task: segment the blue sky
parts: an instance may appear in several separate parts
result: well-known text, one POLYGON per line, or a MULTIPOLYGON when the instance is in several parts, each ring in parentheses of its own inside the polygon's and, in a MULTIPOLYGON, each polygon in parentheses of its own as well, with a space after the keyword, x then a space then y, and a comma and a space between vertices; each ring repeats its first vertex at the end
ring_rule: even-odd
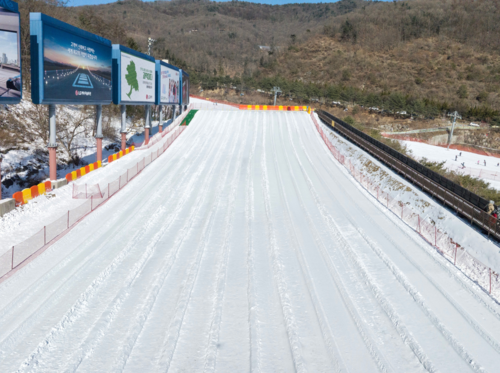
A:
MULTIPOLYGON (((335 2, 339 0, 332 0, 330 1, 326 0, 320 1, 322 0, 289 0, 291 1, 285 0, 267 0, 253 1, 249 0, 252 2, 268 4, 273 4, 278 5, 292 3, 317 3, 321 2, 324 3, 331 2, 335 2)), ((73 6, 90 5, 110 3, 115 2, 111 0, 69 0, 68 6, 73 6)), ((221 0, 224 1, 231 1, 229 0, 221 0)), ((391 0, 385 0, 388 1, 393 1, 391 0)), ((148 0, 143 0, 146 1, 148 0)))

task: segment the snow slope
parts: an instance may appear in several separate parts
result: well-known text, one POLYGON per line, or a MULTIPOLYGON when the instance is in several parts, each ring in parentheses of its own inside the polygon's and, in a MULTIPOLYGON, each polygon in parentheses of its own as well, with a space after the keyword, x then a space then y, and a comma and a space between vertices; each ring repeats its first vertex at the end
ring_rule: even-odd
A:
POLYGON ((483 179, 496 189, 500 189, 500 159, 496 157, 477 154, 471 152, 461 151, 454 149, 447 150, 446 148, 417 142, 400 140, 401 143, 407 146, 408 150, 410 150, 416 159, 420 159, 425 158, 431 161, 440 162, 445 162, 444 167, 459 172, 483 179), (466 168, 461 167, 463 162, 466 168), (457 161, 454 160, 457 155, 457 161))
POLYGON ((0 285, 0 371, 99 371, 152 372, 156 371, 369 372, 440 372, 497 371, 500 364, 500 306, 454 268, 414 232, 389 216, 381 205, 358 188, 331 156, 306 113, 201 111, 168 150, 112 198, 36 259, 0 285))

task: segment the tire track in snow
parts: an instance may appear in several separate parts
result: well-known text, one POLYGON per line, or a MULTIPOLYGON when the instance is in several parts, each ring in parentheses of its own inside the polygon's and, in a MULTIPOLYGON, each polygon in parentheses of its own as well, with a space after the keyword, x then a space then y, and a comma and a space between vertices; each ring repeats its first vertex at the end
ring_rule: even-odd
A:
MULTIPOLYGON (((73 267, 73 271, 64 274, 64 278, 58 278, 57 282, 62 284, 51 292, 42 290, 42 287, 46 285, 64 268, 73 260, 75 256, 82 255, 81 251, 86 250, 84 245, 79 252, 75 250, 71 257, 67 257, 49 272, 45 274, 42 279, 38 280, 36 284, 22 293, 12 302, 0 312, 0 322, 5 323, 4 318, 19 311, 34 294, 46 294, 44 301, 29 320, 31 324, 24 324, 23 329, 29 331, 29 326, 32 325, 47 313, 50 306, 65 296, 78 277, 77 275, 82 271, 85 270, 101 257, 107 254, 105 248, 109 243, 109 239, 105 239, 105 241, 98 244, 90 255, 85 255, 83 260, 79 261, 77 266, 73 267)), ((127 223, 136 218, 135 214, 125 214, 119 210, 126 210, 130 204, 115 212, 114 216, 126 216, 120 224, 112 224, 116 221, 110 219, 104 227, 101 227, 101 231, 110 231, 116 233, 122 229, 122 225, 127 223)), ((159 190, 152 195, 150 200, 146 201, 146 205, 155 203, 155 198, 159 198, 163 193, 159 190)), ((8 350, 3 341, 0 345, 0 358, 8 350)), ((25 334, 17 333, 17 339, 22 338, 25 334)), ((95 232, 92 237, 101 237, 95 232)), ((9 340, 10 343, 14 344, 15 340, 9 340)), ((135 194, 137 199, 143 198, 135 194)), ((143 213, 144 208, 138 213, 143 213)), ((187 170, 185 176, 188 176, 187 170)))
MULTIPOLYGON (((143 237, 147 237, 149 233, 148 229, 155 220, 148 220, 148 224, 144 227, 145 229, 137 231, 133 238, 119 254, 110 264, 89 286, 84 293, 83 292, 75 303, 62 319, 51 331, 44 341, 41 342, 38 347, 23 364, 19 371, 28 369, 31 364, 36 364, 36 361, 39 360, 52 348, 51 343, 60 333, 62 333, 88 310, 90 301, 96 294, 103 285, 105 285, 106 281, 119 266, 133 248, 141 245, 136 244, 144 241, 143 237)), ((159 198, 163 198, 162 193, 158 193, 159 198)), ((78 277, 72 277, 77 281, 78 277)), ((145 214, 150 216, 150 213, 145 214)))
POLYGON ((248 309, 249 340, 250 350, 250 359, 249 363, 251 372, 261 372, 262 367, 260 361, 262 344, 258 338, 259 334, 259 325, 255 313, 257 312, 256 308, 255 289, 253 285, 255 278, 254 255, 252 235, 253 223, 255 219, 254 197, 254 188, 252 175, 253 161, 256 149, 256 144, 260 129, 257 121, 254 139, 254 145, 250 154, 247 172, 247 184, 245 202, 245 214, 247 222, 246 235, 247 233, 247 273, 248 283, 247 287, 248 309))
MULTIPOLYGON (((478 364, 476 362, 465 349, 430 309, 426 304, 423 299, 413 287, 406 278, 381 251, 377 252, 370 246, 391 271, 396 279, 403 287, 427 317, 431 323, 440 333, 462 359, 476 372, 483 372, 486 370, 478 364)), ((338 237, 344 241, 350 258, 354 262, 368 282, 372 283, 374 292, 379 293, 382 300, 384 300, 384 296, 371 277, 368 271, 351 246, 348 239, 344 237, 342 231, 333 218, 325 210, 325 217, 331 222, 330 226, 336 230, 338 237)), ((334 202, 338 209, 342 211, 342 215, 347 217, 354 230, 357 230, 356 225, 353 221, 351 216, 343 206, 335 200, 334 202)), ((434 369, 426 356, 427 363, 422 362, 427 369, 434 369)), ((338 186, 344 192, 343 195, 352 200, 343 187, 339 183, 338 186)), ((416 353, 420 360, 419 353, 423 353, 420 345, 416 353)), ((308 156, 309 161, 317 173, 316 168, 308 156)), ((398 323, 402 323, 398 316, 398 323)), ((405 329, 405 333, 410 333, 405 329)))
MULTIPOLYGON (((119 292, 107 308, 92 330, 88 334, 87 338, 77 350, 77 354, 67 366, 69 370, 77 370, 83 359, 90 357, 106 331, 114 320, 114 315, 119 311, 121 306, 131 294, 130 290, 133 288, 135 281, 140 273, 137 273, 130 281, 126 281, 126 285, 121 288, 119 292), (116 312, 111 313, 107 313, 110 308, 116 312)), ((155 281, 150 287, 141 311, 136 314, 134 321, 129 327, 129 334, 123 350, 125 354, 130 353, 147 317, 147 315, 150 311, 165 279, 168 275, 173 264, 171 257, 176 258, 180 244, 177 244, 174 252, 166 256, 162 263, 161 268, 158 272, 162 276, 156 277, 155 281)), ((176 207, 169 214, 168 219, 160 219, 153 216, 151 220, 156 221, 166 221, 161 225, 160 234, 155 236, 155 246, 168 230, 176 219, 179 213, 189 199, 199 183, 198 178, 201 172, 205 167, 210 157, 205 157, 198 170, 191 178, 189 183, 180 183, 186 188, 182 188, 184 193, 178 199, 176 207)), ((200 194, 193 206, 199 206, 202 194, 200 194)), ((163 203, 160 208, 163 213, 167 204, 163 203)), ((188 221, 191 221, 199 209, 196 210, 188 221)), ((144 263, 140 270, 142 271, 147 263, 144 263)), ((213 168, 217 162, 213 162, 212 168, 213 168)), ((211 146, 210 151, 216 147, 211 146)))
MULTIPOLYGON (((205 352, 205 361, 204 372, 215 372, 217 356, 217 347, 219 340, 220 325, 222 317, 222 311, 226 279, 227 264, 230 250, 229 243, 229 238, 233 227, 232 222, 232 218, 234 210, 234 206, 236 197, 238 177, 242 163, 242 159, 243 150, 246 149, 246 144, 241 146, 237 158, 237 168, 234 172, 234 178, 231 184, 231 192, 229 198, 229 203, 228 210, 226 214, 225 225, 225 229, 222 258, 219 268, 216 281, 216 297, 214 302, 214 306, 212 310, 211 326, 209 334, 209 343, 205 352)), ((254 136, 251 153, 249 158, 248 169, 250 168, 250 164, 256 144, 256 136, 254 136)), ((245 131, 239 131, 242 133, 245 131)))
MULTIPOLYGON (((403 341, 408 344, 425 369, 431 372, 438 372, 420 345, 408 330, 395 310, 385 297, 355 253, 348 240, 345 239, 336 223, 322 203, 316 191, 312 182, 304 169, 303 165, 298 156, 295 145, 293 145, 295 155, 308 186, 311 193, 324 221, 329 228, 332 235, 341 245, 344 250, 340 251, 342 256, 347 253, 350 262, 354 265, 358 272, 368 285, 377 301, 389 318, 398 332, 403 341)), ((311 164, 313 164, 306 151, 303 151, 311 164)), ((303 149, 306 149, 301 137, 299 137, 303 149)))
MULTIPOLYGON (((177 304, 174 318, 170 323, 166 337, 156 359, 156 365, 160 371, 168 371, 177 345, 183 320, 187 309, 198 273, 201 260, 208 242, 215 221, 214 216, 219 207, 221 200, 222 192, 224 188, 225 182, 228 179, 231 159, 228 159, 223 173, 225 173, 224 182, 219 182, 217 189, 215 204, 215 208, 212 208, 202 230, 200 242, 203 242, 202 246, 199 248, 186 280, 182 293, 177 304)), ((230 154, 233 154, 237 144, 235 140, 230 154)))
MULTIPOLYGON (((314 285, 311 280, 312 276, 304 258, 302 251, 299 244, 297 244, 298 240, 292 219, 289 205, 286 194, 277 156, 276 146, 273 139, 273 149, 275 169, 278 176, 278 182, 281 193, 279 194, 283 199, 287 217, 286 221, 287 229, 292 237, 291 243, 300 266, 302 277, 306 285, 313 308, 322 334, 323 340, 330 354, 331 358, 330 362, 335 368, 335 372, 347 372, 346 366, 339 353, 338 346, 336 345, 334 335, 331 327, 326 319, 323 308, 321 306, 314 285)), ((310 224, 310 219, 309 215, 305 209, 297 187, 295 177, 291 177, 297 198, 306 215, 307 219, 310 224)), ((288 123, 279 123, 280 137, 282 144, 282 149, 287 148, 284 144, 283 127, 289 127, 288 123)), ((288 157, 286 157, 288 170, 290 175, 293 175, 288 157)))
POLYGON ((272 216, 270 197, 270 192, 269 179, 267 167, 266 144, 266 133, 264 130, 263 143, 263 156, 261 160, 261 165, 263 172, 262 186, 264 191, 264 201, 266 221, 269 230, 270 256, 273 272, 273 276, 278 292, 280 301, 293 360, 295 368, 297 372, 307 372, 303 359, 300 340, 296 331, 297 327, 291 305, 289 293, 283 272, 284 265, 279 258, 279 247, 277 243, 272 216))

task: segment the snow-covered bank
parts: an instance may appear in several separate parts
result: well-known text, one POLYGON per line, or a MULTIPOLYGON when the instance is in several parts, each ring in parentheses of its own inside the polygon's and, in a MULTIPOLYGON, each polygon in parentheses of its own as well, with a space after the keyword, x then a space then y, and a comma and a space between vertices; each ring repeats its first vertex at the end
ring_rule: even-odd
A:
MULTIPOLYGON (((483 263, 497 272, 500 273, 500 249, 498 245, 476 230, 473 226, 458 218, 455 214, 444 208, 438 203, 407 181, 392 171, 376 159, 364 151, 358 148, 323 125, 323 129, 329 136, 332 143, 357 169, 367 173, 373 182, 380 186, 381 190, 386 190, 400 201, 405 204, 405 207, 420 215, 422 219, 426 219, 436 226, 439 230, 446 233, 463 248, 483 263)), ((344 173, 349 174, 348 170, 342 167, 344 173)), ((356 181, 358 188, 364 189, 356 181)), ((320 119, 314 114, 318 120, 320 119)))

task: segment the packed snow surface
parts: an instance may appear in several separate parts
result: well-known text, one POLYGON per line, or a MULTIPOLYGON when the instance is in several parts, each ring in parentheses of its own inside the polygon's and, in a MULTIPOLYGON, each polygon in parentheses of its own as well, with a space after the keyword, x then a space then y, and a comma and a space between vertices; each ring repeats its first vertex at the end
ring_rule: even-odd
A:
POLYGON ((330 154, 306 113, 266 112, 200 111, 175 143, 135 179, 32 262, 0 285, 0 372, 26 372, 69 371, 96 372, 197 372, 201 371, 322 372, 497 372, 500 365, 500 306, 453 267, 415 233, 390 217, 382 206, 356 186, 330 154))
POLYGON ((445 162, 444 167, 450 170, 479 178, 487 182, 496 189, 500 189, 500 159, 496 157, 483 155, 455 149, 447 149, 443 147, 417 142, 400 140, 401 143, 407 147, 417 159, 421 159, 425 158, 430 161, 437 162, 445 162))

